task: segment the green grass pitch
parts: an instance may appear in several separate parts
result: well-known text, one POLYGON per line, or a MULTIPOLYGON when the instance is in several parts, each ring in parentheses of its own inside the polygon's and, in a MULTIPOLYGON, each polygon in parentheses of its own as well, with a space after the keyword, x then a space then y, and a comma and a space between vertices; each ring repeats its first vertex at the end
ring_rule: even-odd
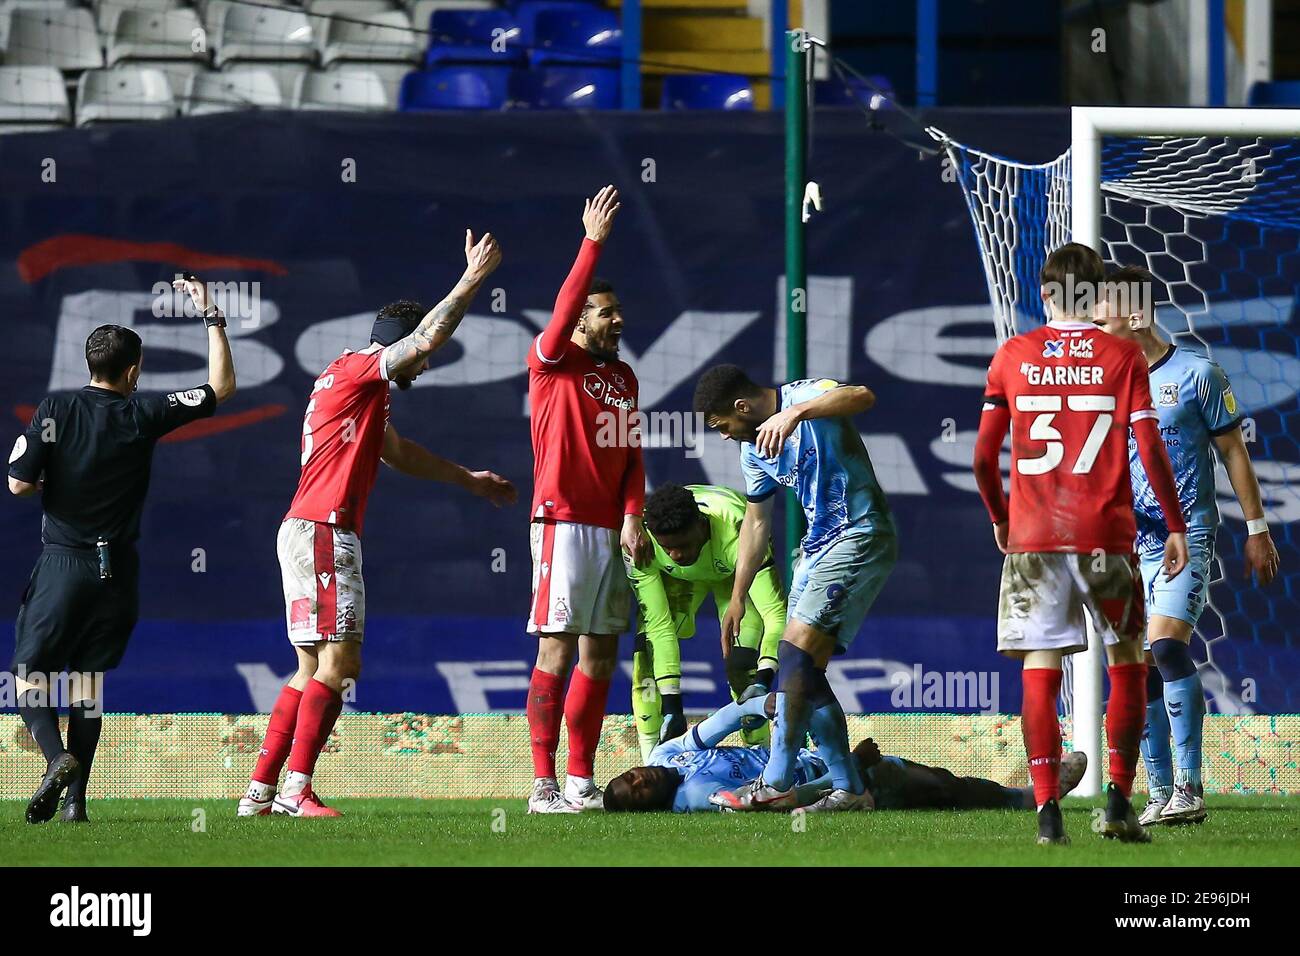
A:
POLYGON ((90 803, 91 823, 28 825, 23 820, 24 803, 9 800, 0 809, 0 838, 6 865, 93 866, 97 865, 498 866, 533 865, 637 866, 784 865, 942 865, 1257 866, 1300 865, 1300 797, 1211 797, 1209 821, 1198 827, 1157 830, 1152 845, 1128 846, 1106 841, 1090 830, 1097 801, 1067 801, 1065 819, 1074 844, 1065 848, 1034 846, 1034 820, 1030 812, 884 812, 805 817, 799 822, 784 814, 674 814, 528 816, 523 800, 338 800, 343 819, 234 818, 234 801, 101 800, 90 803))

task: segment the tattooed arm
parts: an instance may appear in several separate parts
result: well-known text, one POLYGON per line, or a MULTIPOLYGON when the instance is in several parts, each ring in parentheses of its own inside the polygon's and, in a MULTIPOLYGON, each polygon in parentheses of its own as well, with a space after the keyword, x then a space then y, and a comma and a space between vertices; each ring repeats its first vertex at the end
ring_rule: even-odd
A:
POLYGON ((517 499, 517 491, 511 482, 490 471, 473 471, 439 456, 413 441, 399 435, 394 427, 389 423, 384 434, 381 458, 387 465, 404 474, 421 479, 455 484, 477 496, 486 498, 495 506, 514 504, 517 499))
POLYGON ((388 379, 392 380, 398 376, 414 374, 421 368, 429 356, 445 345, 457 329, 469 305, 482 283, 497 267, 501 260, 501 250, 496 240, 489 232, 476 242, 471 231, 467 229, 465 247, 467 266, 464 274, 447 297, 427 313, 412 333, 384 349, 383 358, 388 379))

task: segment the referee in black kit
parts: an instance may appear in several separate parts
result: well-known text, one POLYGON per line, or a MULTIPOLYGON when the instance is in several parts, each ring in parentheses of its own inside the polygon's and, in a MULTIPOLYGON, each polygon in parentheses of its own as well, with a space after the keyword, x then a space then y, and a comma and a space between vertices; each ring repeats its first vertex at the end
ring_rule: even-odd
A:
POLYGON ((17 440, 9 459, 8 489, 17 496, 42 495, 42 550, 25 591, 15 625, 16 646, 12 665, 21 716, 47 761, 47 770, 25 812, 29 824, 51 820, 65 791, 62 821, 86 821, 86 785, 101 731, 101 675, 119 664, 138 616, 138 557, 135 549, 155 444, 165 434, 187 423, 208 416, 235 391, 235 376, 224 320, 197 278, 188 276, 173 283, 175 290, 188 293, 208 329, 208 382, 200 387, 164 395, 136 396, 142 365, 142 339, 131 329, 114 325, 97 327, 85 342, 90 383, 77 392, 49 395, 41 403, 26 431, 17 440), (59 731, 57 706, 64 695, 70 708, 66 748, 59 731), (66 672, 67 695, 56 693, 61 672, 66 672))

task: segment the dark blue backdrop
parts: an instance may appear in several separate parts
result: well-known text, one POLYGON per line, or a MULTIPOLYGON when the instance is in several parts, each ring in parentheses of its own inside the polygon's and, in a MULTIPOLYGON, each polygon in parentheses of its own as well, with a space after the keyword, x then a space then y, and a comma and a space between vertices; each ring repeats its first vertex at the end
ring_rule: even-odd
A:
MULTIPOLYGON (((511 476, 528 499, 531 465, 523 354, 577 251, 582 198, 609 181, 623 190, 623 209, 601 265, 626 304, 626 355, 639 372, 646 412, 688 410, 695 375, 712 361, 734 360, 765 381, 782 376, 777 314, 782 270, 782 129, 779 115, 568 114, 370 117, 243 113, 162 124, 0 139, 0 308, 6 328, 0 406, 14 434, 46 391, 84 382, 83 339, 92 326, 109 321, 136 324, 147 343, 143 389, 168 389, 202 382, 203 331, 193 319, 155 317, 150 289, 186 267, 211 280, 248 283, 257 300, 231 327, 241 391, 209 425, 159 447, 143 531, 142 622, 106 701, 111 710, 265 710, 293 657, 284 638, 274 534, 297 482, 301 414, 314 376, 344 347, 362 347, 375 308, 400 296, 435 302, 460 274, 463 229, 494 231, 506 258, 437 367, 411 392, 394 395, 393 419, 399 430, 451 459, 511 476)), ((992 651, 999 561, 968 468, 983 371, 995 344, 972 231, 956 184, 944 180, 939 163, 843 111, 818 114, 811 170, 826 192, 828 209, 809 228, 811 371, 871 384, 880 402, 861 424, 902 530, 902 561, 836 680, 858 710, 888 709, 893 669, 997 673, 1002 710, 1019 707, 1018 678, 992 651)), ((455 490, 382 473, 369 506, 364 542, 369 618, 367 665, 355 706, 368 710, 460 711, 520 708, 533 644, 523 631, 529 592, 527 505, 498 511, 455 490)), ((1064 112, 937 112, 927 118, 968 141, 1030 161, 1052 158, 1067 144, 1064 112)), ((1297 656, 1278 629, 1237 640, 1218 665, 1259 681, 1259 709, 1285 710, 1297 656)), ((39 547, 39 506, 4 496, 0 577, 13 609, 39 547)), ((734 448, 709 435, 697 451, 648 449, 649 480, 739 482, 734 448)), ((695 704, 716 704, 724 693, 714 623, 685 647, 695 704)))

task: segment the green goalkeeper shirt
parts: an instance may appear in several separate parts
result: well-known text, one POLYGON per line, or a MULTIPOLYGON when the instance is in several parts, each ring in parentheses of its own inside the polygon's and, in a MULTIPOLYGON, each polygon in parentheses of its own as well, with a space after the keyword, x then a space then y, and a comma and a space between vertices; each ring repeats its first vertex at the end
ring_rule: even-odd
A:
MULTIPOLYGON (((730 602, 736 566, 740 530, 746 507, 745 496, 729 488, 706 485, 687 485, 709 524, 709 536, 695 562, 687 567, 674 563, 651 534, 654 551, 653 562, 641 569, 627 562, 628 575, 637 597, 639 610, 638 633, 644 633, 652 650, 654 677, 660 692, 679 693, 681 672, 679 641, 694 636, 696 615, 705 598, 712 592, 720 619, 730 602)), ((786 602, 779 575, 773 565, 770 541, 764 563, 748 592, 739 645, 759 650, 759 668, 777 669, 777 650, 786 622, 786 602)))

